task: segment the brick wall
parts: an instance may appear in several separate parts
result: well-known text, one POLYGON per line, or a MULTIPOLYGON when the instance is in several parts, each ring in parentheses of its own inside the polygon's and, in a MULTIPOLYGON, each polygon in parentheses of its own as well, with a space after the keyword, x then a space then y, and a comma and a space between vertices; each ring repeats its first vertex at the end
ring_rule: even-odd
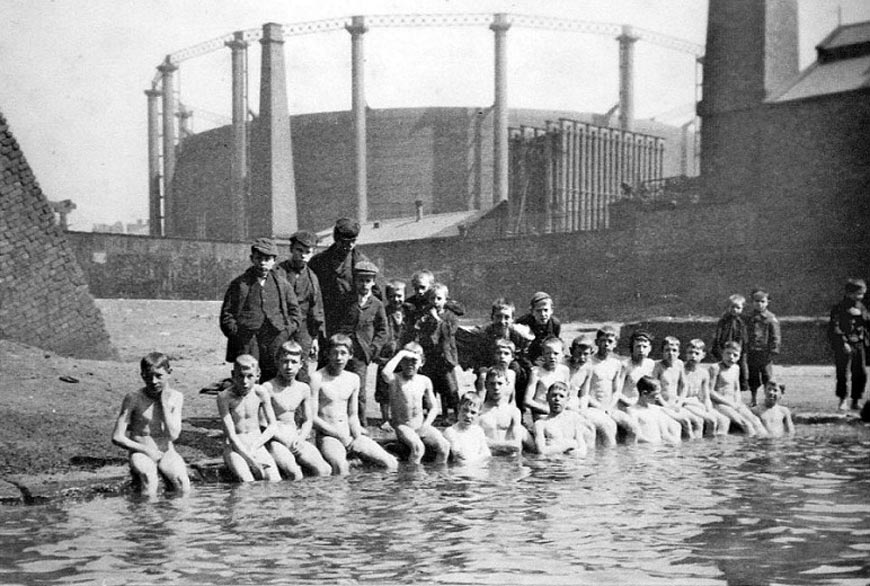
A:
POLYGON ((54 215, 3 115, 0 113, 0 241, 0 337, 39 347, 69 356, 100 359, 117 358, 116 351, 111 347, 102 317, 89 292, 87 281, 64 234, 56 223, 54 215))

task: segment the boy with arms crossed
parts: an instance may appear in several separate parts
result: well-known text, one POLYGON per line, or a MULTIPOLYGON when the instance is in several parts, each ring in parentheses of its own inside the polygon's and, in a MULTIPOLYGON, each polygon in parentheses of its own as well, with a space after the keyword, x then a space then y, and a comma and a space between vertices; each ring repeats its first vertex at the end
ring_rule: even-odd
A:
POLYGON ((637 421, 637 442, 642 443, 661 443, 678 444, 681 440, 678 428, 671 425, 673 421, 657 403, 661 389, 658 381, 650 376, 642 376, 637 383, 638 399, 635 405, 628 408, 628 413, 637 421))
POLYGON ((490 458, 491 454, 484 431, 478 424, 478 419, 482 402, 480 396, 473 392, 467 392, 460 401, 458 422, 445 430, 444 437, 449 442, 451 459, 458 464, 470 464, 482 462, 490 458))
POLYGON ((740 373, 738 364, 741 348, 738 342, 728 342, 723 345, 721 361, 710 368, 711 385, 710 395, 715 408, 725 415, 748 436, 758 435, 765 436, 766 432, 762 423, 746 406, 741 400, 739 383, 740 373))
POLYGON ((181 413, 184 395, 168 386, 171 369, 169 359, 165 354, 154 352, 144 356, 140 362, 140 374, 145 386, 125 396, 113 430, 112 440, 115 445, 128 450, 130 469, 135 481, 139 482, 141 493, 156 497, 159 481, 158 475, 162 475, 174 489, 186 494, 190 489, 190 483, 184 461, 175 450, 173 443, 181 433, 181 413))
POLYGON ((727 435, 730 425, 730 419, 725 415, 714 409, 710 397, 710 378, 709 369, 699 366, 705 355, 705 343, 699 339, 693 339, 688 343, 684 368, 684 375, 685 391, 683 407, 691 413, 703 419, 705 423, 705 435, 727 435))
POLYGON ((360 384, 359 376, 344 369, 351 357, 353 343, 349 337, 343 334, 335 334, 328 339, 326 365, 312 375, 311 388, 313 401, 312 409, 315 414, 314 426, 317 431, 316 439, 318 447, 335 474, 345 475, 349 473, 348 454, 353 454, 390 470, 398 469, 398 461, 373 440, 363 434, 358 415, 360 384))
MULTIPOLYGON (((276 358, 278 373, 276 377, 262 385, 269 396, 276 419, 276 423, 273 437, 266 446, 282 474, 294 480, 302 479, 303 475, 301 465, 318 476, 331 474, 331 468, 318 451, 307 439, 313 427, 313 416, 311 408, 311 393, 309 385, 296 379, 297 375, 302 367, 303 359, 307 360, 302 346, 293 340, 280 345, 276 358), (297 412, 301 414, 301 424, 297 430, 296 418, 297 412)), ((261 426, 264 422, 264 410, 261 410, 261 426)))
POLYGON ((678 339, 668 335, 662 342, 662 359, 656 363, 652 377, 660 382, 662 404, 667 414, 680 424, 684 435, 689 439, 695 439, 701 437, 703 430, 703 419, 681 408, 685 395, 684 363, 679 359, 680 343, 678 339))
POLYGON ((785 386, 779 384, 774 381, 769 381, 765 386, 765 402, 763 406, 758 407, 753 411, 761 420, 765 428, 771 437, 780 437, 786 434, 790 435, 794 434, 795 429, 792 420, 790 410, 779 403, 785 391, 785 386))
POLYGON ((511 392, 509 382, 509 376, 510 372, 503 367, 497 366, 489 369, 485 375, 485 399, 480 412, 479 423, 484 432, 491 450, 506 453, 518 453, 524 448, 534 452, 534 444, 533 439, 526 428, 522 424, 522 413, 511 400, 511 392))
POLYGON ((570 453, 581 458, 587 454, 587 448, 583 433, 583 426, 580 415, 574 411, 566 410, 568 398, 568 388, 566 383, 556 382, 547 389, 547 397, 549 414, 535 422, 535 444, 539 454, 546 455, 570 453))
POLYGON ((243 482, 250 482, 256 478, 281 481, 280 473, 272 457, 264 446, 273 436, 275 429, 275 417, 269 394, 262 386, 257 384, 260 376, 260 371, 257 360, 252 355, 242 354, 236 358, 233 368, 230 387, 219 392, 217 396, 217 404, 225 439, 224 443, 223 458, 231 473, 243 482), (259 415, 261 408, 265 419, 265 428, 261 433, 259 415))
POLYGON ((427 447, 434 451, 436 464, 445 463, 450 452, 450 445, 432 424, 438 412, 431 380, 426 376, 418 373, 424 362, 423 351, 419 344, 412 342, 407 344, 390 359, 384 367, 382 376, 389 386, 391 423, 398 439, 411 450, 410 460, 416 464, 420 463, 427 447), (399 372, 395 372, 398 366, 399 372))

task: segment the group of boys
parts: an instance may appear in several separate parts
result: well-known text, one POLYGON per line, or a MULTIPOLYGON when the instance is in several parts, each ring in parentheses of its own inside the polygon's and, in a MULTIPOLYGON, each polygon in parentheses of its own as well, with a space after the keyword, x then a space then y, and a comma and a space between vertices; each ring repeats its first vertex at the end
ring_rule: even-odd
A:
MULTIPOLYGON (((593 340, 581 335, 572 341, 567 358, 550 294, 534 293, 527 314, 514 320, 515 306, 502 297, 493 302, 490 324, 472 329, 458 328, 458 318, 465 312, 428 270, 415 273, 410 283, 414 293, 406 299, 404 281, 388 281, 383 302, 374 279, 379 269, 354 248, 359 225, 343 219, 335 225, 333 246, 312 258, 317 236, 305 231, 291 237, 291 258, 278 265, 275 242, 262 238, 251 246, 251 268, 230 284, 221 311, 221 329, 229 337, 227 359, 234 363, 230 383, 218 393, 217 403, 224 434, 224 461, 233 475, 243 481, 348 473, 350 455, 391 470, 398 467, 397 458, 368 436, 365 418, 366 373, 372 361, 378 365, 376 394, 386 431, 393 431, 410 461, 419 463, 427 452, 435 462, 455 461, 467 463, 488 458, 492 452, 584 453, 597 445, 612 446, 620 436, 625 442, 669 442, 727 433, 732 426, 749 435, 780 435, 794 432, 789 410, 778 403, 785 388, 772 379, 772 364, 781 344, 779 322, 768 308, 769 296, 763 289, 751 292, 753 312, 744 318, 745 297, 733 295, 717 327, 712 347, 715 365, 701 364, 706 350, 703 340, 691 340, 681 361, 679 339, 668 336, 661 341, 662 359, 649 359, 653 338, 648 332, 634 331, 629 340, 630 357, 616 356, 617 332, 607 325, 598 330, 593 340), (475 387, 460 397, 456 366, 474 369, 475 387), (319 356, 317 371, 308 373, 308 358, 319 356), (764 405, 756 402, 758 386, 764 387, 764 405), (751 406, 744 405, 740 392, 749 390, 751 406), (434 427, 439 416, 445 432, 434 427)), ((169 359, 157 352, 142 359, 141 374, 146 387, 125 397, 112 440, 131 452, 130 467, 145 493, 154 494, 160 473, 179 491, 190 488, 183 460, 172 447, 180 432, 181 394, 169 388, 169 359)), ((846 299, 832 309, 830 334, 837 358, 838 396, 845 401, 845 383, 840 384, 841 372, 851 372, 854 398, 863 365, 867 312, 861 301, 867 286, 862 281, 848 282, 846 299)))

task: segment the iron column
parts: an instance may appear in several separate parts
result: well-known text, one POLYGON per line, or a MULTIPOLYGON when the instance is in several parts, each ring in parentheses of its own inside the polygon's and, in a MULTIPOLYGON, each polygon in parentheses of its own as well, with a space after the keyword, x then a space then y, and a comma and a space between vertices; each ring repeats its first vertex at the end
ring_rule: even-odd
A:
POLYGON ((493 181, 493 204, 508 200, 508 127, 506 34, 511 25, 507 20, 507 15, 503 13, 496 13, 490 28, 494 33, 494 48, 495 56, 494 79, 493 154, 493 166, 494 170, 493 181))
POLYGON ((622 130, 631 130, 634 118, 634 43, 640 38, 635 36, 632 28, 628 25, 623 25, 621 34, 617 39, 619 43, 619 73, 620 77, 619 100, 619 125, 622 130))
POLYGON ((148 169, 149 217, 149 232, 151 236, 163 236, 161 207, 160 168, 159 116, 158 98, 162 95, 160 91, 152 89, 145 91, 148 105, 148 169))
POLYGON ((357 219, 361 224, 366 222, 368 213, 367 204, 367 176, 366 113, 364 55, 364 41, 363 36, 368 30, 365 24, 365 16, 353 16, 351 25, 345 27, 351 36, 352 64, 352 106, 354 125, 354 146, 355 154, 354 165, 357 201, 357 219))
POLYGON ((247 128, 246 124, 247 110, 247 43, 244 39, 244 33, 239 31, 234 33, 234 39, 226 44, 231 50, 232 84, 232 137, 230 206, 232 220, 232 238, 237 241, 247 241, 246 201, 247 165, 247 128))
POLYGON ((163 129, 163 236, 170 236, 175 235, 172 223, 173 217, 173 198, 171 188, 171 183, 174 175, 175 161, 175 140, 176 134, 175 129, 176 105, 174 93, 174 73, 179 68, 172 63, 168 55, 164 62, 157 68, 162 75, 162 95, 163 111, 162 115, 163 129))

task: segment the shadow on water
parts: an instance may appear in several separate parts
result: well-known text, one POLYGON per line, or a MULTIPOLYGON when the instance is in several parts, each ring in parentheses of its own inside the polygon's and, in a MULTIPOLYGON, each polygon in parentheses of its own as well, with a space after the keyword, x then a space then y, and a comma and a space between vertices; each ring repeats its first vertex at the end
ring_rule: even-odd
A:
POLYGON ((686 540, 697 553, 686 561, 714 560, 729 584, 867 584, 870 577, 868 554, 870 550, 870 457, 870 436, 862 429, 832 431, 817 425, 810 429, 802 428, 798 436, 792 439, 745 441, 738 450, 724 451, 714 456, 719 461, 709 467, 708 480, 714 483, 713 492, 725 498, 711 513, 717 513, 717 520, 703 525, 703 533, 686 540))

